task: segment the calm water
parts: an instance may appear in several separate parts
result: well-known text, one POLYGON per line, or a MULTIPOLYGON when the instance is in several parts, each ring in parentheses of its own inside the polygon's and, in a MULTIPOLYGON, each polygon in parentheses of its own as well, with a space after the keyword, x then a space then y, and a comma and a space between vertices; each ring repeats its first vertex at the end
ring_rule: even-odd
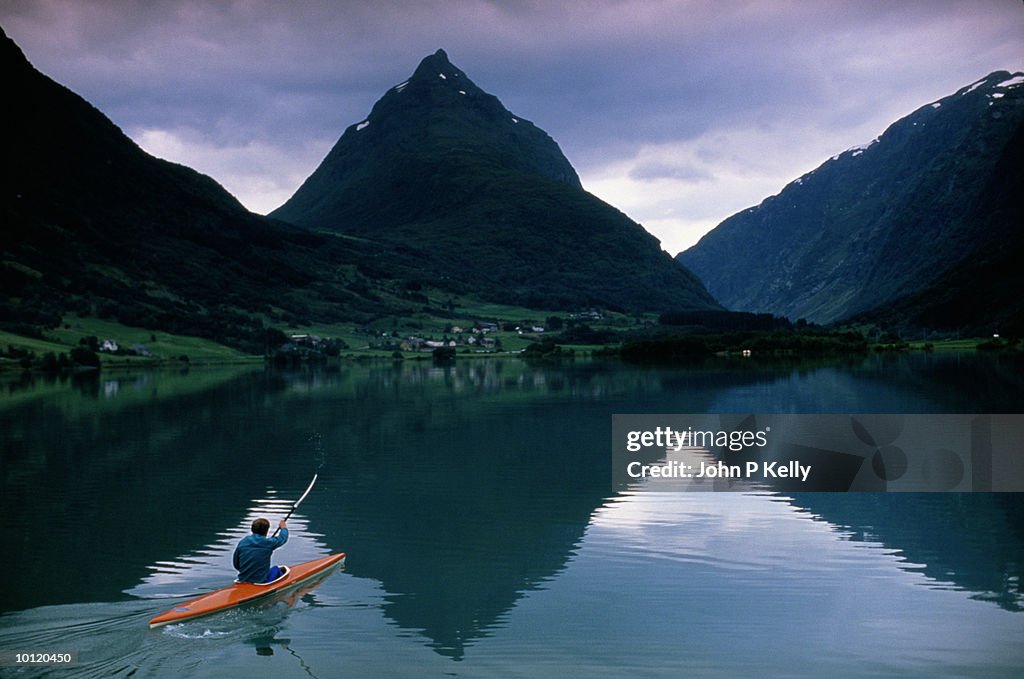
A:
MULTIPOLYGON (((518 361, 466 361, 445 369, 419 362, 346 366, 336 370, 269 372, 260 367, 105 375, 77 381, 0 381, 0 476, 6 574, 0 593, 0 651, 78 650, 82 663, 67 676, 123 677, 549 676, 764 675, 777 676, 1020 676, 1024 669, 1024 503, 1018 495, 772 494, 655 493, 610 487, 612 413, 785 412, 1021 412, 1024 405, 1024 365, 1014 357, 915 355, 850 361, 767 366, 740 361, 669 370, 595 362, 533 367, 518 361), (228 584, 231 551, 255 515, 280 516, 318 469, 321 481, 291 521, 292 537, 277 560, 294 563, 339 550, 349 553, 346 568, 297 597, 151 632, 145 622, 180 599, 228 584)), ((0 668, 0 677, 32 675, 22 668, 0 668)))

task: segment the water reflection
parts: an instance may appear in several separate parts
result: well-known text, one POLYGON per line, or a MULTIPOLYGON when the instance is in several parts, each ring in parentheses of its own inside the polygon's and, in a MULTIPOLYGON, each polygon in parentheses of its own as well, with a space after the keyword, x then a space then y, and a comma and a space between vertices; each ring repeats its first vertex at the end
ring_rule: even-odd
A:
POLYGON ((971 592, 974 598, 991 602, 1008 611, 1024 611, 1024 494, 949 493, 899 494, 797 494, 793 495, 792 503, 810 511, 814 517, 839 527, 845 538, 852 541, 877 543, 892 549, 903 557, 909 567, 928 576, 930 586, 949 587, 971 592))
MULTIPOLYGON (((424 363, 354 365, 327 370, 267 371, 262 368, 103 377, 88 384, 47 381, 5 383, 0 408, 0 511, 11 534, 28 538, 6 557, 12 579, 0 593, 0 609, 15 610, 53 604, 183 595, 212 588, 232 576, 229 553, 255 515, 303 492, 314 469, 323 461, 320 480, 294 521, 286 559, 296 563, 334 550, 348 552, 347 576, 372 584, 381 615, 446 658, 459 659, 507 629, 516 609, 562 583, 585 551, 609 572, 636 578, 664 561, 731 575, 800 566, 820 575, 821 588, 844 571, 842 560, 805 560, 805 541, 867 538, 874 547, 864 568, 897 563, 928 578, 991 600, 1006 611, 1020 609, 1021 525, 1020 498, 825 495, 784 499, 771 495, 745 496, 744 513, 718 495, 681 496, 671 514, 646 510, 611 489, 610 430, 613 412, 1008 412, 1019 408, 1024 390, 1015 361, 918 357, 791 365, 718 362, 668 370, 591 361, 535 367, 518 361, 465 361, 443 368, 424 363), (976 382, 988 385, 984 393, 956 386, 976 382), (788 543, 772 536, 794 527, 788 543), (666 531, 677 535, 672 545, 660 544, 666 531)), ((629 615, 650 620, 654 604, 646 600, 629 615)), ((781 592, 758 588, 767 612, 781 592)), ((728 581, 742 589, 754 581, 744 576, 728 581)), ((273 635, 255 645, 279 649, 273 635)), ((660 592, 661 583, 646 581, 646 589, 660 592)))
POLYGON ((846 530, 822 519, 783 496, 747 493, 670 493, 632 492, 613 499, 596 512, 581 549, 568 572, 553 585, 549 596, 524 601, 510 620, 508 636, 526 635, 525 644, 542 646, 544 637, 559 633, 547 618, 568 605, 576 634, 558 646, 558 651, 592 664, 628 662, 630 674, 686 675, 871 676, 934 676, 936 666, 944 673, 968 676, 1014 676, 1024 659, 1018 640, 1024 629, 1024 619, 996 606, 978 602, 921 572, 899 549, 880 542, 845 540, 846 530), (524 620, 540 629, 528 629, 524 620))
MULTIPOLYGON (((268 489, 267 494, 250 502, 247 512, 237 524, 218 533, 215 541, 168 560, 160 560, 149 566, 150 573, 139 583, 125 592, 129 594, 144 598, 164 598, 192 596, 228 585, 233 578, 234 572, 232 561, 234 550, 240 540, 251 533, 252 522, 258 517, 282 517, 287 514, 294 499, 281 497, 274 489, 268 489)), ((329 550, 323 541, 324 535, 311 529, 307 516, 295 511, 289 519, 289 541, 274 553, 273 563, 296 564, 329 555, 329 550)))

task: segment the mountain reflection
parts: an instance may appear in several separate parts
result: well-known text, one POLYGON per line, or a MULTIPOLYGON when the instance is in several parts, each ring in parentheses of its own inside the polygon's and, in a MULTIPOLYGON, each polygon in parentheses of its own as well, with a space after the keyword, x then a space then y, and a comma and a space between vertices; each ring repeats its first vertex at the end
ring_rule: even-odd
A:
MULTIPOLYGON (((296 517, 293 549, 281 558, 293 562, 327 551, 348 553, 346 576, 374 580, 384 591, 383 614, 401 628, 423 637, 439 654, 458 659, 475 642, 500 627, 519 600, 565 571, 580 549, 594 514, 612 496, 610 447, 612 413, 741 412, 801 410, 805 393, 828 401, 819 410, 865 412, 862 399, 890 412, 930 412, 936 404, 971 412, 974 401, 950 402, 948 379, 967 379, 945 363, 920 368, 906 383, 886 381, 888 366, 874 367, 869 360, 794 365, 717 362, 667 369, 585 361, 535 366, 516 360, 471 360, 440 368, 426 362, 382 363, 282 372, 259 367, 182 373, 106 374, 92 382, 20 381, 5 384, 0 407, 0 512, 11 535, 34 536, 7 553, 9 585, 0 591, 0 610, 15 610, 60 603, 116 600, 126 595, 162 596, 214 585, 229 549, 254 511, 273 508, 253 501, 297 498, 321 463, 320 480, 296 517), (202 578, 168 585, 175 564, 193 565, 203 563, 202 578)), ((908 562, 923 564, 926 574, 1016 611, 1020 607, 1021 499, 995 496, 805 495, 792 500, 824 520, 903 552, 908 562)), ((1010 380, 1007 393, 1011 403, 1020 383, 1010 380)), ((975 364, 987 376, 1003 368, 975 364)), ((224 582, 234 576, 225 565, 224 582)))
POLYGON ((938 585, 946 583, 953 587, 971 592, 974 598, 991 602, 1009 611, 1024 611, 1024 493, 857 493, 843 494, 821 493, 796 493, 791 495, 793 504, 808 510, 816 517, 835 525, 848 540, 879 543, 899 552, 907 569, 921 572, 938 585))

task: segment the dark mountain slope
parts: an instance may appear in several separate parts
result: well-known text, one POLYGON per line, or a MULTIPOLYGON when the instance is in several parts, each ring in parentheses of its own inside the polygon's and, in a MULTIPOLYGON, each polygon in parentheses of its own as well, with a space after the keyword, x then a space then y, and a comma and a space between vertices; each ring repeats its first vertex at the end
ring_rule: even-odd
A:
POLYGON ((577 175, 554 141, 532 123, 507 111, 495 97, 482 91, 440 51, 424 59, 409 80, 389 90, 374 106, 367 119, 348 128, 325 159, 290 200, 271 215, 313 230, 350 234, 385 243, 418 257, 425 276, 478 291, 493 300, 535 306, 567 308, 592 305, 639 310, 717 308, 698 280, 661 251, 657 240, 624 215, 581 189, 577 175))
POLYGON ((995 191, 1018 161, 1010 144, 1024 122, 1024 78, 999 71, 896 122, 872 144, 840 154, 756 207, 732 216, 678 258, 703 279, 711 292, 728 308, 773 313, 825 323, 877 308, 927 289, 945 273, 1013 234, 1013 221, 1005 218, 1019 210, 1011 204, 1020 191, 995 191))
POLYGON ((944 273, 923 289, 856 316, 854 320, 874 323, 895 328, 931 328, 946 330, 1024 335, 1024 276, 1021 272, 1021 264, 1024 260, 1024 163, 1024 128, 1019 128, 993 171, 991 182, 979 197, 974 218, 983 232, 996 236, 967 258, 944 273))
POLYGON ((254 312, 289 317, 329 316, 340 308, 360 307, 360 297, 347 289, 348 279, 339 267, 346 258, 355 259, 323 237, 249 213, 215 181, 188 168, 150 157, 85 100, 35 70, 12 41, 0 35, 0 63, 5 74, 6 130, 0 210, 0 279, 4 292, 0 305, 0 322, 9 325, 54 325, 66 312, 112 317, 128 324, 198 335, 253 349, 262 349, 262 320, 251 317, 254 312))

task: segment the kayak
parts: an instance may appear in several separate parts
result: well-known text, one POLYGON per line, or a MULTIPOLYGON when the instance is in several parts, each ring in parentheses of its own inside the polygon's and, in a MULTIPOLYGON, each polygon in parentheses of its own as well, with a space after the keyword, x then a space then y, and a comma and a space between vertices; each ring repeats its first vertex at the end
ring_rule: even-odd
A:
POLYGON ((291 590, 313 579, 319 575, 325 576, 330 573, 333 567, 343 564, 345 559, 345 553, 340 553, 288 567, 284 575, 269 583, 238 583, 190 600, 174 607, 149 621, 149 627, 153 628, 172 623, 178 623, 213 614, 267 597, 271 595, 291 590))

